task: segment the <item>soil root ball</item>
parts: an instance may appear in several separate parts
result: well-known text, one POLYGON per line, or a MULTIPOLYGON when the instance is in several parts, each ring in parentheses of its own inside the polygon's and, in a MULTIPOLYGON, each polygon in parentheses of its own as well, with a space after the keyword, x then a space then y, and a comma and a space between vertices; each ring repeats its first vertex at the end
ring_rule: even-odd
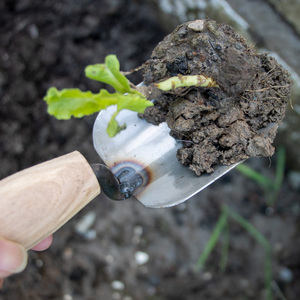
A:
POLYGON ((217 83, 217 87, 205 87, 193 86, 176 88, 158 93, 153 107, 147 109, 143 117, 150 122, 156 124, 166 121, 171 130, 171 135, 180 140, 193 141, 185 144, 177 153, 177 159, 192 170, 199 176, 203 173, 212 173, 216 164, 228 165, 251 157, 272 156, 274 152, 273 142, 278 128, 284 118, 286 106, 291 96, 291 82, 289 73, 278 64, 275 59, 265 54, 260 54, 243 39, 231 26, 223 24, 219 25, 214 20, 197 20, 182 24, 157 45, 152 53, 152 57, 146 63, 144 67, 144 83, 156 89, 154 84, 175 76, 190 75, 203 75, 211 78, 217 83))

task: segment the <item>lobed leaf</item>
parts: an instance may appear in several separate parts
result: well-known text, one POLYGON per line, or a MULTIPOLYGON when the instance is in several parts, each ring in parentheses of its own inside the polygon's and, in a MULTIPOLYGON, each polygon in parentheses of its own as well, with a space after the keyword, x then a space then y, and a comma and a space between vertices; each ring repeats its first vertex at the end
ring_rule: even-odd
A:
POLYGON ((85 70, 85 74, 88 78, 102 82, 106 83, 112 86, 117 92, 124 93, 130 92, 131 90, 129 82, 125 76, 120 72, 120 65, 118 60, 115 55, 108 55, 105 59, 105 64, 98 64, 87 66, 85 70))
POLYGON ((118 100, 119 94, 110 94, 105 90, 101 90, 99 94, 94 94, 89 91, 84 92, 78 89, 64 89, 60 91, 53 87, 48 90, 46 95, 44 98, 48 105, 48 113, 54 116, 58 119, 63 120, 69 119, 73 116, 79 118, 88 115, 92 114, 106 108, 111 105, 117 104, 118 100))
POLYGON ((105 60, 105 64, 99 64, 88 66, 85 71, 87 77, 96 80, 112 85, 116 92, 114 93, 110 93, 106 90, 102 89, 100 92, 95 94, 89 91, 82 91, 79 89, 63 89, 60 91, 53 87, 48 90, 46 95, 44 98, 48 105, 48 113, 54 116, 58 119, 69 119, 73 116, 78 118, 95 113, 112 105, 116 105, 117 109, 111 118, 107 128, 107 132, 110 137, 114 136, 122 130, 126 128, 126 124, 120 126, 116 120, 116 116, 122 109, 126 109, 140 113, 143 113, 146 108, 154 104, 150 101, 149 101, 138 91, 130 87, 130 84, 126 77, 120 72, 120 66, 118 60, 115 55, 108 55, 105 60))

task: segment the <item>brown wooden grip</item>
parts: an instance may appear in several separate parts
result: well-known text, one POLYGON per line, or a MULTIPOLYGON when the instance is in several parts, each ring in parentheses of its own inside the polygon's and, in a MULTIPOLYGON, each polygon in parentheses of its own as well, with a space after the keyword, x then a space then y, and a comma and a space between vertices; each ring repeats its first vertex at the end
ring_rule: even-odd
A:
POLYGON ((77 151, 71 153, 29 168, 12 175, 0 181, 0 237, 20 243, 27 249, 29 249, 57 230, 100 193, 100 186, 94 173, 86 159, 77 151))

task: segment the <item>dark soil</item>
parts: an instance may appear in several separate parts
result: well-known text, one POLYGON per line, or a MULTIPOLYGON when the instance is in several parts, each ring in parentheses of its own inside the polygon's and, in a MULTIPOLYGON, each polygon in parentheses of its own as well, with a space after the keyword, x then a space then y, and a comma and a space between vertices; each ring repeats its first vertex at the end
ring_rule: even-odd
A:
MULTIPOLYGON (((250 222, 270 241, 273 251, 273 289, 274 299, 282 299, 280 292, 289 300, 300 299, 300 234, 299 230, 300 211, 299 190, 286 179, 292 174, 287 167, 283 184, 273 208, 267 207, 263 191, 255 184, 234 170, 198 195, 181 205, 167 209, 148 209, 133 201, 114 202, 101 196, 96 199, 55 234, 53 244, 46 252, 29 251, 29 264, 24 272, 7 279, 0 293, 0 300, 35 300, 40 299, 63 300, 119 300, 149 300, 250 299, 257 300, 264 299, 264 252, 261 247, 252 237, 233 222, 229 223, 230 243, 227 268, 223 273, 218 270, 223 243, 220 239, 203 270, 195 272, 194 267, 208 240, 220 215, 221 206, 226 203, 250 222), (83 232, 78 230, 78 223, 86 216, 96 217, 83 232), (142 263, 136 258, 140 252, 146 253, 150 259, 142 263)), ((43 97, 50 86, 98 90, 100 86, 84 78, 83 70, 86 65, 93 63, 102 63, 107 54, 115 53, 120 61, 122 70, 129 70, 140 65, 149 58, 154 47, 165 36, 152 7, 145 1, 103 0, 99 1, 83 0, 79 1, 69 0, 59 1, 5 0, 0 2, 0 154, 1 161, 0 178, 5 177, 21 169, 77 149, 92 163, 99 159, 92 145, 92 128, 95 116, 67 121, 59 121, 47 115, 43 97)), ((251 159, 246 162, 267 177, 274 178, 276 159, 276 153, 270 163, 269 159, 251 159)), ((142 81, 142 74, 135 74, 129 79, 136 84, 142 81)))
POLYGON ((166 121, 171 130, 171 134, 178 139, 187 141, 182 148, 178 150, 177 158, 183 165, 187 166, 198 175, 212 172, 215 164, 229 165, 246 159, 250 157, 272 156, 274 152, 273 142, 278 128, 284 118, 286 105, 291 96, 291 81, 288 74, 274 59, 264 54, 259 54, 231 27, 227 25, 217 25, 215 21, 209 20, 196 20, 180 25, 160 43, 155 48, 150 59, 144 67, 144 82, 148 85, 178 75, 203 75, 213 78, 220 87, 203 88, 199 87, 179 88, 166 92, 156 98, 154 107, 148 108, 144 116, 147 120, 157 123, 166 121))

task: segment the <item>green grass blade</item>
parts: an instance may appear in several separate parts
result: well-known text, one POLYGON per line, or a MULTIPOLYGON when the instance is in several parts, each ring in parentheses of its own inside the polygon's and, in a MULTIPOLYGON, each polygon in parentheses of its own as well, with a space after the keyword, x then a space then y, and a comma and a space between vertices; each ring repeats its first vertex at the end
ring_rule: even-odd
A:
POLYGON ((198 271, 202 268, 206 261, 210 253, 211 253, 215 246, 224 228, 227 223, 228 214, 227 212, 228 208, 225 208, 222 212, 211 236, 208 242, 205 247, 204 251, 203 252, 198 259, 195 268, 196 271, 198 271))
POLYGON ((270 179, 256 171, 244 164, 239 164, 236 168, 239 172, 248 177, 254 181, 261 186, 264 190, 268 190, 273 189, 273 183, 270 179))
POLYGON ((265 238, 252 224, 247 221, 240 215, 234 211, 228 208, 228 210, 227 210, 230 217, 234 220, 250 234, 265 248, 263 249, 268 249, 270 248, 270 244, 269 243, 265 238))

